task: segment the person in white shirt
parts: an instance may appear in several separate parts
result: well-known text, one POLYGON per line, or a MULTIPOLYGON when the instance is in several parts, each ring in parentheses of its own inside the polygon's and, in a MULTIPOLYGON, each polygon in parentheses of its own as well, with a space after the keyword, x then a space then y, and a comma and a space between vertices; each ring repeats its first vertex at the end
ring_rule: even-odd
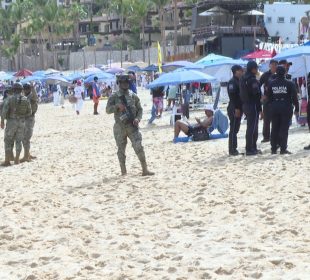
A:
POLYGON ((74 89, 74 95, 77 100, 77 102, 75 104, 75 108, 77 115, 79 115, 82 109, 84 101, 84 89, 82 85, 81 81, 77 81, 76 87, 74 89))

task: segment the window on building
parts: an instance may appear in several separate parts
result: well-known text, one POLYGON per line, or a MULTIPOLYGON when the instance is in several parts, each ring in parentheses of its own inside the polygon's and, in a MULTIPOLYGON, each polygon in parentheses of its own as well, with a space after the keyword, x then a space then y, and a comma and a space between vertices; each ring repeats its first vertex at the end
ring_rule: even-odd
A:
POLYGON ((278 18, 277 22, 280 23, 284 23, 285 21, 284 22, 284 17, 278 17, 278 18))
POLYGON ((295 23, 295 17, 291 17, 290 19, 290 23, 295 23))
POLYGON ((272 21, 272 17, 267 17, 267 23, 271 23, 272 21))

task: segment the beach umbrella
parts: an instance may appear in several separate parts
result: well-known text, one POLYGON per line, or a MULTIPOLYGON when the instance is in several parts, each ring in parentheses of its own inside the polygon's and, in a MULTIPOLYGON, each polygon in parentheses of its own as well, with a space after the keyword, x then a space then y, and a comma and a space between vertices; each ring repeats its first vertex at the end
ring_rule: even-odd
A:
POLYGON ((26 78, 21 80, 20 82, 23 84, 33 82, 40 81, 44 80, 45 76, 46 75, 40 75, 36 74, 38 75, 34 75, 26 77, 26 78))
POLYGON ((15 76, 11 73, 8 73, 1 71, 0 76, 0 80, 3 81, 10 80, 15 76))
POLYGON ((43 80, 48 84, 59 84, 63 86, 67 86, 71 84, 70 81, 68 81, 64 76, 57 74, 53 74, 55 75, 50 75, 46 76, 41 80, 43 80))
POLYGON ((257 51, 250 53, 242 57, 244 59, 269 59, 273 57, 274 55, 274 53, 266 50, 257 50, 257 51))
POLYGON ((137 72, 141 71, 141 68, 139 66, 135 65, 131 66, 130 65, 127 69, 127 70, 137 72))
POLYGON ((246 67, 248 61, 243 60, 239 59, 229 59, 227 60, 223 60, 217 61, 212 64, 205 66, 204 69, 200 70, 201 71, 215 77, 218 81, 222 82, 226 82, 230 80, 232 78, 232 74, 231 67, 234 65, 239 65, 243 67, 246 67))
POLYGON ((181 68, 185 67, 193 69, 195 69, 196 64, 193 63, 188 61, 176 61, 172 62, 169 62, 162 66, 163 71, 168 72, 175 70, 177 68, 181 68))
POLYGON ((125 69, 117 67, 114 67, 110 68, 104 71, 107 73, 114 74, 122 73, 126 70, 125 69))
POLYGON ((207 65, 213 64, 213 63, 221 60, 225 60, 232 59, 232 58, 220 55, 219 55, 212 53, 208 55, 196 62, 195 64, 202 64, 206 66, 207 65))
POLYGON ((178 70, 171 72, 162 74, 161 76, 152 82, 146 87, 149 88, 155 88, 160 86, 175 85, 186 83, 196 82, 207 83, 211 82, 216 81, 216 78, 207 74, 194 70, 185 70, 181 69, 183 70, 178 70))
POLYGON ((95 77, 97 77, 99 81, 114 81, 115 79, 115 75, 113 75, 109 73, 102 72, 102 73, 93 74, 87 77, 84 81, 84 83, 89 83, 93 82, 95 77))
POLYGON ((142 71, 149 72, 158 72, 159 69, 158 66, 157 66, 153 64, 151 65, 150 65, 142 69, 142 71))
POLYGON ((255 10, 252 10, 248 11, 240 15, 249 16, 261 16, 265 15, 265 13, 255 10))
POLYGON ((83 78, 83 73, 79 72, 72 72, 74 73, 65 74, 63 73, 65 77, 68 81, 73 82, 74 80, 78 80, 82 78, 83 78))
POLYGON ((229 14, 229 11, 219 6, 214 6, 214 7, 207 10, 199 14, 199 16, 210 16, 214 15, 219 16, 226 14, 229 14))
POLYGON ((31 76, 33 74, 30 70, 26 69, 22 69, 20 70, 13 75, 16 77, 24 77, 31 76))
POLYGON ((279 61, 282 60, 287 60, 288 62, 292 62, 292 65, 289 72, 292 76, 294 78, 307 76, 310 71, 310 46, 298 46, 298 47, 287 49, 276 55, 274 58, 275 59, 279 61))

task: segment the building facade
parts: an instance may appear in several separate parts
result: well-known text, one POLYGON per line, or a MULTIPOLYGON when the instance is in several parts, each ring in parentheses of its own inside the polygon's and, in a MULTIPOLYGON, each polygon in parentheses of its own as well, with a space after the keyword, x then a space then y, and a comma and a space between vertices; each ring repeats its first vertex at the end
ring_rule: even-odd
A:
POLYGON ((265 26, 272 40, 287 44, 294 44, 298 43, 304 39, 300 36, 304 33, 308 33, 308 29, 309 25, 304 27, 304 31, 301 22, 302 18, 306 17, 306 12, 310 10, 310 4, 294 4, 290 2, 275 2, 272 4, 264 4, 264 11, 265 15, 264 18, 265 26))

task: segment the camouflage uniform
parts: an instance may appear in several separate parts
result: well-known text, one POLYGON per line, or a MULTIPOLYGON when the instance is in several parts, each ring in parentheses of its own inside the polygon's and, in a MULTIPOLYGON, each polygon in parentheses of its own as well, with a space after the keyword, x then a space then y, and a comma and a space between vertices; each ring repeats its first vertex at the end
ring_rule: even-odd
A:
POLYGON ((31 108, 32 114, 29 116, 25 118, 25 129, 23 141, 22 141, 24 149, 25 154, 24 158, 25 160, 29 160, 30 154, 29 155, 30 149, 30 141, 32 137, 33 133, 33 129, 35 124, 35 113, 37 112, 38 106, 38 97, 35 89, 33 88, 32 87, 31 92, 28 96, 26 96, 31 106, 31 108))
POLYGON ((129 138, 132 144, 133 148, 139 159, 141 163, 143 170, 143 175, 154 175, 147 170, 145 153, 142 144, 142 136, 139 130, 138 126, 133 125, 133 121, 127 122, 122 121, 120 117, 124 114, 118 110, 118 104, 125 104, 121 99, 125 97, 127 102, 127 106, 131 108, 131 111, 134 119, 141 120, 142 118, 143 109, 142 109, 139 98, 134 94, 132 92, 126 91, 120 89, 117 93, 113 94, 108 100, 106 111, 108 115, 114 113, 115 122, 113 130, 115 139, 118 149, 117 153, 122 173, 124 175, 127 173, 126 168, 126 158, 125 151, 127 143, 127 137, 129 138))
POLYGON ((5 163, 9 163, 9 156, 11 155, 13 147, 15 141, 16 149, 16 154, 15 163, 19 163, 19 158, 22 148, 22 141, 24 136, 25 124, 25 118, 31 115, 31 107, 29 102, 26 97, 25 97, 15 93, 13 96, 8 97, 5 101, 3 105, 2 112, 2 120, 7 119, 5 131, 4 141, 5 151, 5 163))

